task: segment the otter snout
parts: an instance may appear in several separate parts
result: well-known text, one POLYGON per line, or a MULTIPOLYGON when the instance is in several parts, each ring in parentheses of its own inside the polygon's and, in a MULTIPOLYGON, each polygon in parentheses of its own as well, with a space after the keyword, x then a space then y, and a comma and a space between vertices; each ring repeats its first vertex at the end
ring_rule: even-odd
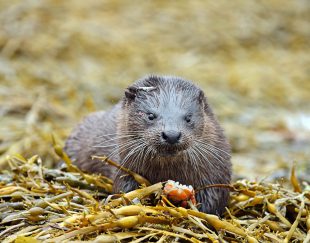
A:
POLYGON ((163 131, 161 135, 163 140, 168 143, 172 145, 178 143, 181 137, 181 132, 177 131, 170 130, 168 131, 163 131))

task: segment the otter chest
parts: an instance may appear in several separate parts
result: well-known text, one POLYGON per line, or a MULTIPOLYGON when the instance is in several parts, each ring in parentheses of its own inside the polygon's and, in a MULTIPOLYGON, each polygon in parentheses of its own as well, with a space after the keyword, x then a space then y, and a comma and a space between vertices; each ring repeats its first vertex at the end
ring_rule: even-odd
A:
POLYGON ((203 175, 202 173, 198 173, 195 169, 190 166, 186 166, 186 164, 184 163, 178 163, 174 164, 168 164, 164 166, 155 166, 149 167, 147 171, 142 172, 142 175, 152 183, 163 182, 167 181, 168 180, 172 180, 180 182, 181 184, 192 185, 197 185, 201 183, 197 183, 202 179, 203 175))

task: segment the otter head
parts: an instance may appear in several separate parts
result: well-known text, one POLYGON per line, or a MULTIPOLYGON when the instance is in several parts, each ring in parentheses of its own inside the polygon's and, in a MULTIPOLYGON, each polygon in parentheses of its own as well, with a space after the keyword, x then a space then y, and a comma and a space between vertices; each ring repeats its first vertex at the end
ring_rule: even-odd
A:
POLYGON ((145 157, 142 156, 161 157, 175 156, 191 147, 196 137, 200 137, 205 128, 206 112, 208 112, 207 102, 202 90, 190 82, 180 78, 167 76, 149 76, 138 81, 126 90, 122 105, 123 112, 119 122, 120 153, 124 160, 125 156, 134 158, 139 160, 145 157))

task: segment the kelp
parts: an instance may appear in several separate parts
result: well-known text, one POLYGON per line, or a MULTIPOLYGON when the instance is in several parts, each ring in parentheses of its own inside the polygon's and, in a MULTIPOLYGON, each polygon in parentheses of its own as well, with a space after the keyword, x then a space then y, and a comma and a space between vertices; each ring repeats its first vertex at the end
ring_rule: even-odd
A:
POLYGON ((65 171, 58 169, 49 169, 43 166, 40 157, 34 156, 28 160, 18 155, 9 158, 10 170, 0 175, 0 242, 21 242, 25 240, 31 242, 113 242, 117 241, 128 242, 166 242, 174 241, 199 242, 258 242, 262 241, 283 242, 308 242, 310 235, 310 185, 306 184, 300 186, 293 171, 291 176, 292 186, 245 180, 240 180, 230 185, 231 191, 230 202, 222 219, 214 215, 199 212, 195 206, 189 202, 191 208, 175 207, 162 195, 163 183, 146 186, 125 194, 111 194, 110 190, 112 183, 109 179, 102 176, 86 174, 80 171, 65 171))

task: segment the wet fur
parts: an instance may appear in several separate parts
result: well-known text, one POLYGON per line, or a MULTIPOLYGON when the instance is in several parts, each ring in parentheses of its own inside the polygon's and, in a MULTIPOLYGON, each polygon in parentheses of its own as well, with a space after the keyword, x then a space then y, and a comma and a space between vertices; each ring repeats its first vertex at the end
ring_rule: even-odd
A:
MULTIPOLYGON (((90 115, 75 129, 67 141, 65 150, 74 161, 81 169, 91 172, 100 173, 114 178, 114 192, 127 192, 135 189, 139 186, 132 177, 103 164, 99 161, 90 159, 91 155, 110 155, 111 159, 140 174, 153 183, 170 179, 198 188, 212 184, 230 184, 231 176, 230 147, 202 91, 192 83, 181 78, 166 76, 148 76, 138 81, 127 89, 124 98, 108 112, 97 112, 90 115), (160 153, 171 147, 163 145, 160 139, 162 129, 179 129, 183 133, 180 145, 172 148, 178 153, 168 156, 160 153), (145 118, 145 112, 155 112, 162 116, 157 123, 151 124, 145 118), (186 111, 192 111, 196 114, 191 124, 184 125, 181 120, 182 114, 186 115, 186 111), (139 87, 152 87, 143 90, 139 87), (195 148, 195 152, 188 152, 195 148)), ((209 188, 198 192, 197 201, 201 203, 200 210, 218 215, 222 214, 227 203, 230 192, 224 188, 209 188)))

